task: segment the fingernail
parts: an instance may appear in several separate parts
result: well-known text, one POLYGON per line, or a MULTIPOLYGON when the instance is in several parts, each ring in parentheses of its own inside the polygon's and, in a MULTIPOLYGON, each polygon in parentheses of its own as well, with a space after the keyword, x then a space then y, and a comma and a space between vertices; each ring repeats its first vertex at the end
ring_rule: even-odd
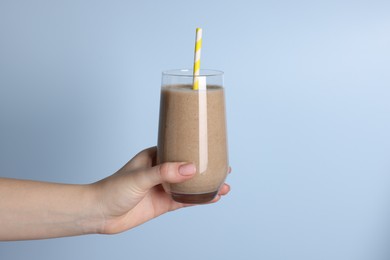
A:
POLYGON ((196 172, 196 168, 194 164, 192 163, 186 163, 188 164, 184 164, 179 167, 179 174, 184 175, 182 176, 187 176, 192 175, 196 172))

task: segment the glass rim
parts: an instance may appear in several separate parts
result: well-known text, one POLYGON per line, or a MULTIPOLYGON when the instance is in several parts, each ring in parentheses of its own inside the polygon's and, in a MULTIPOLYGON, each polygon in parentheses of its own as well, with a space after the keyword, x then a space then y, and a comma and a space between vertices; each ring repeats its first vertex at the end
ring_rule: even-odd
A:
MULTIPOLYGON (((168 76, 187 77, 194 77, 193 72, 193 71, 194 70, 185 68, 183 69, 172 69, 163 71, 162 74, 164 76, 168 76)), ((202 77, 207 76, 205 77, 219 76, 223 76, 224 74, 224 72, 219 70, 211 69, 200 69, 199 75, 194 76, 197 77, 202 77)))

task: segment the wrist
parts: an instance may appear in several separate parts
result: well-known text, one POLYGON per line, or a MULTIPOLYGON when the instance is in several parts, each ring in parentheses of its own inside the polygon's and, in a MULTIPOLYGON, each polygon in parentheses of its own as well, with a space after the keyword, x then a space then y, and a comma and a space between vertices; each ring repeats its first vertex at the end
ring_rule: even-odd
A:
POLYGON ((82 204, 86 205, 79 211, 82 212, 79 217, 78 224, 82 229, 83 234, 101 234, 103 229, 105 220, 101 210, 99 199, 99 189, 98 185, 92 184, 88 184, 86 185, 82 185, 83 192, 82 193, 82 197, 85 202, 82 204))

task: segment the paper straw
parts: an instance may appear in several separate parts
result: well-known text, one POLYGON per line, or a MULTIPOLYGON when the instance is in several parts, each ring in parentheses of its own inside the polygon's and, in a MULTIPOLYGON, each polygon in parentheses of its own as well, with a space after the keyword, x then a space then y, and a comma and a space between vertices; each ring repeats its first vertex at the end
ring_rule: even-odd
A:
POLYGON ((193 88, 194 90, 198 90, 199 88, 199 76, 198 78, 200 71, 200 61, 202 42, 202 30, 201 28, 197 28, 196 31, 196 40, 195 47, 194 64, 193 73, 194 77, 193 88))

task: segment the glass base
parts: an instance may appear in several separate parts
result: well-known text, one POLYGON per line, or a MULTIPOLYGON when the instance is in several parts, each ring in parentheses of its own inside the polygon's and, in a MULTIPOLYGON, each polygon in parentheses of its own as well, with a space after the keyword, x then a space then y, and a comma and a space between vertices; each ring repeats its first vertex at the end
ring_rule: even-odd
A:
POLYGON ((218 192, 218 190, 213 192, 200 194, 183 194, 179 193, 171 192, 171 198, 177 202, 189 204, 200 204, 209 202, 213 200, 216 196, 218 192))

